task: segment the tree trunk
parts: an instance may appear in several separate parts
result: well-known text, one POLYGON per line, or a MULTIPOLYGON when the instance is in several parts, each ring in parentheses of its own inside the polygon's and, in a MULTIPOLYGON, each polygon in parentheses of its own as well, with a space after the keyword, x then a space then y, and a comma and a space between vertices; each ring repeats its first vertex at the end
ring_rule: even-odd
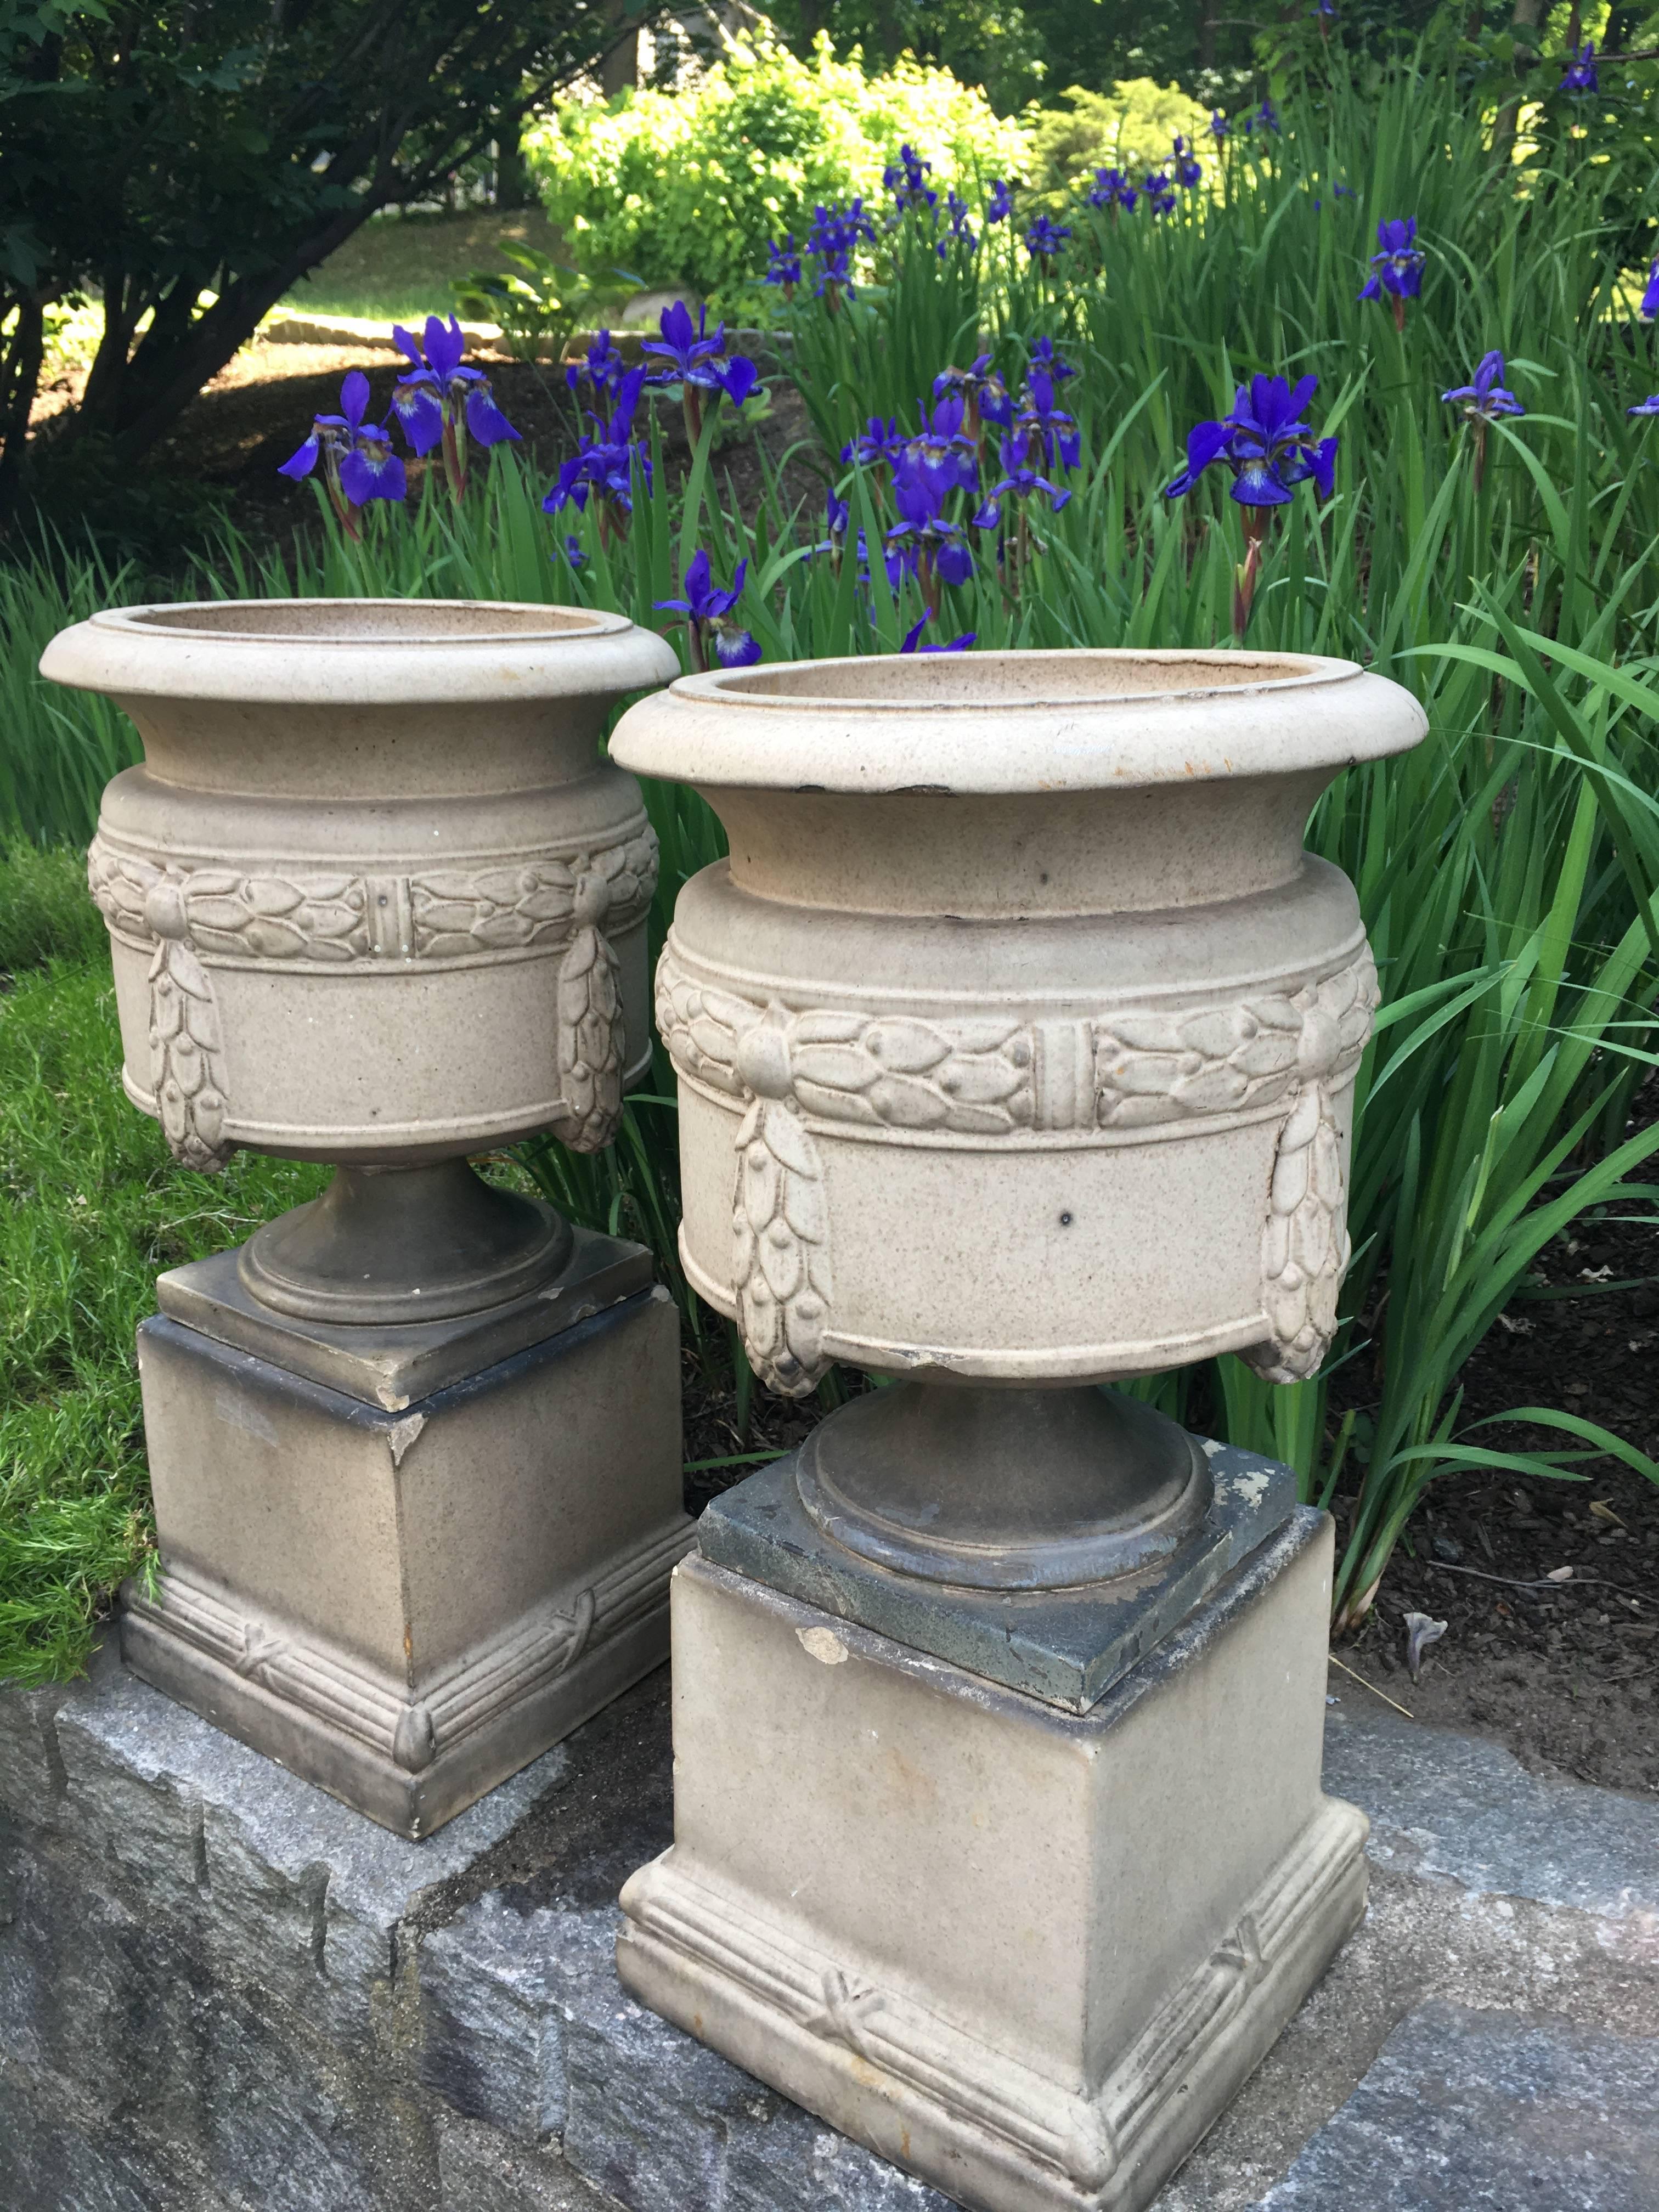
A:
POLYGON ((376 198, 341 213, 329 227, 293 250, 284 261, 259 278, 233 281, 205 314, 191 319, 195 292, 174 287, 129 356, 132 325, 139 313, 117 284, 116 321, 111 325, 107 294, 106 331, 82 406, 52 441, 68 447, 89 435, 107 434, 120 461, 130 464, 143 458, 174 424, 199 390, 229 362, 254 333, 261 319, 299 277, 325 258, 359 228, 381 201, 376 198))
POLYGON ((495 205, 501 210, 520 210, 538 204, 538 197, 520 144, 520 127, 519 118, 504 119, 498 126, 495 163, 495 205))
POLYGON ((21 480, 30 417, 44 359, 44 302, 31 296, 17 301, 15 323, 0 356, 0 517, 12 509, 21 480))
POLYGON ((1208 71, 1215 68, 1218 50, 1218 0, 1199 0, 1197 33, 1197 66, 1200 70, 1208 71))
POLYGON ((636 21, 630 26, 625 0, 610 0, 605 11, 608 21, 615 27, 617 42, 609 47, 599 65, 600 88, 607 100, 622 91, 632 91, 637 85, 639 71, 639 33, 636 21))

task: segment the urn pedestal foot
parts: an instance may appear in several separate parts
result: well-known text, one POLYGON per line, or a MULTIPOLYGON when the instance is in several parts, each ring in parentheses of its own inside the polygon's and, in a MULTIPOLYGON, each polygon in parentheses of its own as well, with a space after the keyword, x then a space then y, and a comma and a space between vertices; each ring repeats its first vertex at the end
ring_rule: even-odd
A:
POLYGON ((260 1305, 302 1318, 369 1326, 449 1318, 475 1313, 541 1290, 568 1267, 573 1250, 573 1229, 546 1203, 486 1182, 463 1158, 412 1166, 340 1166, 325 1194, 263 1225, 240 1250, 238 1273, 260 1305))
POLYGON ((354 1327, 270 1312, 249 1293, 232 1251, 160 1278, 160 1313, 139 1329, 139 1358, 162 1571, 152 1592, 128 1585, 120 1629, 124 1656, 155 1686, 382 1824, 413 1838, 427 1834, 558 1740, 668 1656, 667 1580, 692 1537, 680 1500, 678 1317, 641 1249, 574 1230, 569 1265, 536 1294, 440 1322, 354 1327))
POLYGON ((979 2212, 1139 2212, 1231 2100, 1364 1910, 1364 1817, 1320 1791, 1331 1538, 1328 1518, 1299 1508, 1089 1711, 1066 1713, 693 1555, 674 1579, 676 1844, 625 1887, 618 1970, 634 1995, 833 2124, 979 2212))

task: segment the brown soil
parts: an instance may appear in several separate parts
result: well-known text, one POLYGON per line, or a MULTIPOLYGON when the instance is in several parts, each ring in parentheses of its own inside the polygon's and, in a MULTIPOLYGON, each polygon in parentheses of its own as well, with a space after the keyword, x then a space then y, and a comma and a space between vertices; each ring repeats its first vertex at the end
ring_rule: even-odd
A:
MULTIPOLYGON (((1659 1488, 1618 1462, 1599 1457, 1571 1471, 1584 1480, 1547 1482, 1510 1474, 1443 1475, 1395 1553, 1368 1623, 1336 1657, 1419 1720, 1471 1729, 1504 1742, 1525 1765, 1638 1793, 1659 1795, 1659 1488), (1405 1614, 1416 1610, 1448 1623, 1445 1635, 1425 1650, 1418 1682, 1407 1672, 1405 1614)), ((1587 1220, 1549 1248, 1537 1273, 1553 1286, 1588 1293, 1568 1300, 1517 1300, 1464 1370, 1463 1424, 1525 1404, 1565 1409, 1601 1425, 1651 1457, 1659 1455, 1659 1233, 1647 1224, 1587 1220), (1596 1279, 1637 1282, 1629 1289, 1597 1292, 1596 1279)), ((1560 1449, 1573 1440, 1532 1424, 1486 1429, 1474 1439, 1504 1451, 1560 1449)), ((1332 1694, 1362 1702, 1369 1692, 1334 1668, 1332 1694)))

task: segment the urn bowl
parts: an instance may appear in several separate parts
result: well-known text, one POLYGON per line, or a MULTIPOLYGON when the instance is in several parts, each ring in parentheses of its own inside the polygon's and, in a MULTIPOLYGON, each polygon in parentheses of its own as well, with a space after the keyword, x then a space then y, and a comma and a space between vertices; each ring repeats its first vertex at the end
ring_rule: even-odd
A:
POLYGON ((41 663, 48 678, 112 695, 137 725, 145 759, 108 786, 89 860, 90 886, 110 930, 129 1096, 162 1122, 177 1157, 210 1168, 237 1145, 305 1159, 401 1167, 453 1158, 550 1127, 583 1150, 607 1141, 625 1081, 643 1071, 650 1052, 646 922, 657 872, 656 845, 634 779, 601 757, 605 717, 620 696, 663 681, 678 665, 667 645, 616 615, 570 608, 452 601, 299 600, 132 607, 103 612, 56 638, 41 663))
POLYGON ((1376 1002, 1376 975, 1352 884, 1302 844, 1310 808, 1342 769, 1414 745, 1427 726, 1408 694, 1345 660, 1249 653, 1083 651, 849 659, 685 677, 629 710, 612 738, 611 757, 638 772, 696 785, 726 825, 731 855, 686 884, 656 977, 657 1019, 679 1076, 685 1267, 702 1295, 739 1322, 752 1364, 775 1387, 801 1395, 838 1358, 885 1375, 975 1384, 1065 1385, 1139 1374, 1233 1349, 1277 1380, 1314 1373, 1328 1348, 1346 1252, 1346 1184, 1353 1083, 1376 1002))

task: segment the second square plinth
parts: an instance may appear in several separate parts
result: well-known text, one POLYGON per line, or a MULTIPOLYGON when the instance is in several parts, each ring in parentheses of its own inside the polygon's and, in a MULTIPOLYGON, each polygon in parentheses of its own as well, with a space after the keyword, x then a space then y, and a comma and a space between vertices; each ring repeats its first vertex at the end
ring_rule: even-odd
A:
POLYGON ((399 1833, 424 1836, 543 1751, 667 1656, 667 1579, 692 1537, 680 1500, 678 1316, 638 1248, 583 1237, 561 1293, 483 1321, 386 1331, 298 1322, 264 1315, 235 1282, 234 1254, 161 1278, 162 1312, 141 1327, 138 1353, 162 1569, 153 1589, 129 1585, 120 1627, 123 1654, 136 1671, 246 1741, 399 1833))

